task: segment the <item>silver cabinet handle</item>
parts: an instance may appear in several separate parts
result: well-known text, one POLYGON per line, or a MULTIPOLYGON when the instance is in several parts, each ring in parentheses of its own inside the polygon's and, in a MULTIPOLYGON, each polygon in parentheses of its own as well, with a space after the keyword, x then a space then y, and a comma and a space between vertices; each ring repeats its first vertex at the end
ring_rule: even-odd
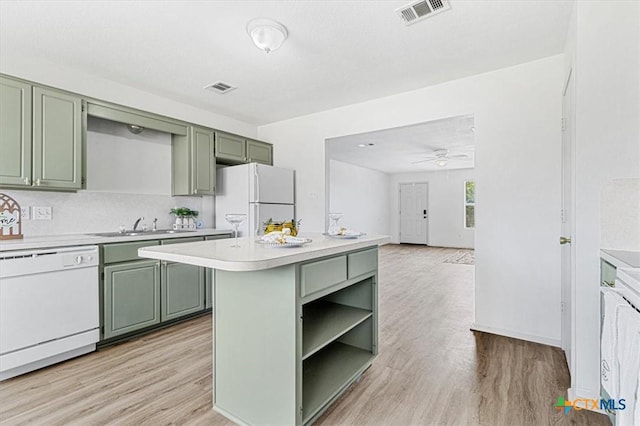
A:
POLYGON ((41 180, 39 177, 37 180, 36 178, 35 184, 36 186, 40 186, 41 184, 41 180))
POLYGON ((25 177, 24 181, 26 185, 30 185, 31 182, 29 177, 25 177))
POLYGON ((156 262, 155 264, 155 268, 158 269, 160 268, 160 262, 156 262))

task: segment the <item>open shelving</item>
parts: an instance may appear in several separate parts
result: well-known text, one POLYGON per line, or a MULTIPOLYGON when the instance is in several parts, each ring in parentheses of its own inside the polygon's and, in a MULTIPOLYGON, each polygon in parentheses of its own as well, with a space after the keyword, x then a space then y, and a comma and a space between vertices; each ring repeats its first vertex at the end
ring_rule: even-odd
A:
POLYGON ((307 423, 314 415, 366 368, 373 358, 372 352, 346 344, 338 342, 333 342, 324 349, 304 362, 303 377, 303 423, 307 423))

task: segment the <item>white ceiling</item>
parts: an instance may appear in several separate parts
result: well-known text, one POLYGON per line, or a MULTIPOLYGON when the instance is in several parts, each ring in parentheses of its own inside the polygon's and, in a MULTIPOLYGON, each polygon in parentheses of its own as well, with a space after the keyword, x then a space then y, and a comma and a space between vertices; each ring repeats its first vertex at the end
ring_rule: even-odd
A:
POLYGON ((407 126, 329 139, 327 141, 327 151, 330 159, 341 161, 391 174, 396 173, 430 171, 439 171, 457 169, 473 168, 475 148, 474 141, 474 119, 472 115, 465 115, 407 126), (451 157, 443 168, 433 162, 421 161, 434 156, 435 149, 446 149, 451 157), (357 145, 370 143, 374 146, 361 147, 357 145), (454 155, 466 155, 466 158, 455 158, 454 155))
POLYGON ((409 1, 15 1, 1 0, 0 5, 0 61, 3 50, 31 55, 198 107, 259 125, 411 90, 556 54, 562 53, 572 2, 555 0, 451 1, 451 10, 406 27, 393 11, 409 1), (278 20, 288 28, 289 36, 280 50, 267 54, 255 48, 246 32, 246 24, 256 16, 278 20), (201 88, 219 80, 238 86, 236 90, 221 96, 201 88))

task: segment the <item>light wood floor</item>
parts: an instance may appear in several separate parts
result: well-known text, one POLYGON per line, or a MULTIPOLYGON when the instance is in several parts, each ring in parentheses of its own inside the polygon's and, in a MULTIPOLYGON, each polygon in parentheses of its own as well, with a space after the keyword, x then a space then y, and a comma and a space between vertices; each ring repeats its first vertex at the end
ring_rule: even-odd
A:
MULTIPOLYGON (((450 424, 513 425, 580 424, 609 425, 605 416, 584 411, 561 414, 552 405, 569 387, 569 376, 562 352, 556 348, 468 330, 472 320, 473 265, 442 263, 456 250, 403 245, 383 247, 380 258, 380 353, 369 370, 316 424, 321 425, 431 425, 450 424)), ((8 425, 91 425, 106 424, 129 425, 227 425, 232 423, 212 411, 211 317, 207 316, 113 347, 23 376, 0 383, 0 423, 8 425)))

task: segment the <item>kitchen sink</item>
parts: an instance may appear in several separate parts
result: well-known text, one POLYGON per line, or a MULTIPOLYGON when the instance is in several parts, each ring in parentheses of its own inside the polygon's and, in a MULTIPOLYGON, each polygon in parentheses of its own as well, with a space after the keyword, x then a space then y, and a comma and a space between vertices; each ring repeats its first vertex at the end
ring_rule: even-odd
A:
POLYGON ((154 235, 170 234, 185 233, 189 233, 194 231, 192 230, 184 230, 162 229, 164 230, 148 231, 136 231, 116 232, 94 233, 88 235, 107 237, 118 237, 131 236, 154 235))

